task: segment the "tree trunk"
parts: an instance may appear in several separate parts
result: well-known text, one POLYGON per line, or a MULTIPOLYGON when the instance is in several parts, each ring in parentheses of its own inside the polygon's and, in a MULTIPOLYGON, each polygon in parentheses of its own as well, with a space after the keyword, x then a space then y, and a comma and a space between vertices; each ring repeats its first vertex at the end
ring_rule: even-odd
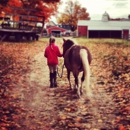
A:
POLYGON ((44 33, 44 27, 45 21, 45 17, 43 16, 42 24, 41 35, 44 33))

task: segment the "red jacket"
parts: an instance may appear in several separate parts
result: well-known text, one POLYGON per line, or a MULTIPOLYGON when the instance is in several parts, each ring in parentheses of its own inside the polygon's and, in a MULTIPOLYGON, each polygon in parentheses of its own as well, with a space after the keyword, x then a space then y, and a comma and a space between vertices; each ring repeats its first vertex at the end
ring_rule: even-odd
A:
POLYGON ((57 65, 58 63, 58 57, 62 57, 62 55, 60 51, 58 46, 56 45, 54 44, 56 43, 52 43, 52 44, 47 46, 45 50, 44 55, 47 59, 47 64, 50 65, 57 65))

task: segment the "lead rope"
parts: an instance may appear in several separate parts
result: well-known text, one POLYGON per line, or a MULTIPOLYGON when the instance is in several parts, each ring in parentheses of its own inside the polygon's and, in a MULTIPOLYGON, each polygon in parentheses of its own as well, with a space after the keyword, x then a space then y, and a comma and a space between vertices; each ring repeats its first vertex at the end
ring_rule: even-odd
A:
POLYGON ((62 78, 63 74, 64 63, 62 66, 62 70, 61 75, 59 74, 58 67, 57 68, 57 73, 58 77, 62 78))

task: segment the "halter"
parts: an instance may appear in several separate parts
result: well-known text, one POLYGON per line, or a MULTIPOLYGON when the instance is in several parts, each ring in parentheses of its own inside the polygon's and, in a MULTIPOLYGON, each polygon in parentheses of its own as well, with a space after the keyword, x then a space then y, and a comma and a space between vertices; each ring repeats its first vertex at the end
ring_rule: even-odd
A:
POLYGON ((63 74, 63 72, 64 64, 62 65, 62 69, 61 76, 58 71, 58 66, 57 69, 57 74, 59 78, 62 78, 63 74))

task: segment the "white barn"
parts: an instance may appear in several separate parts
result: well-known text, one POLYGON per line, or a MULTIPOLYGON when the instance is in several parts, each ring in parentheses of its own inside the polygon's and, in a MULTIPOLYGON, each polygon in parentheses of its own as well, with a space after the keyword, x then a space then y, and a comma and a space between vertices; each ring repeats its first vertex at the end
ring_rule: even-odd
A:
POLYGON ((78 36, 85 36, 89 38, 119 38, 128 39, 130 34, 130 20, 124 21, 125 20, 115 21, 109 20, 109 16, 108 13, 105 12, 102 17, 102 20, 79 20, 78 23, 78 36))

